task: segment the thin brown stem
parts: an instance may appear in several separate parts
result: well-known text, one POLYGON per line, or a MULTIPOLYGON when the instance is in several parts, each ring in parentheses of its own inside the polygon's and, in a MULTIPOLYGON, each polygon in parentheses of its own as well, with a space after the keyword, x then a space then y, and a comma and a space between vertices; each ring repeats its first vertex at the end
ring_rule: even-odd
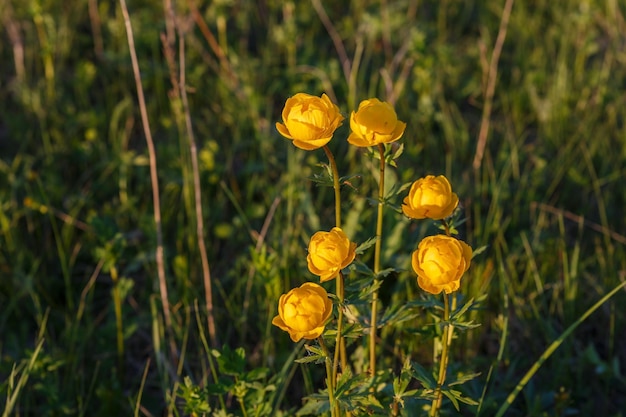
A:
POLYGON ((339 56, 346 81, 350 79, 351 67, 351 63, 340 35, 333 24, 331 20, 328 16, 320 0, 312 0, 312 4, 322 23, 326 29, 332 41, 339 56))
POLYGON ((210 342, 212 347, 216 347, 219 345, 215 323, 211 276, 206 246, 204 240, 204 227, 201 195, 202 197, 198 161, 197 148, 192 125, 186 88, 185 63, 185 39, 182 32, 179 27, 178 33, 179 39, 179 56, 180 78, 179 82, 180 88, 180 92, 188 135, 193 178, 195 205, 196 227, 196 232, 202 267, 203 275, 203 281, 205 293, 205 300, 207 311, 207 324, 210 342))
POLYGON ((164 264, 164 255, 162 226, 160 204, 160 199, 156 153, 151 133, 149 121, 143 89, 141 81, 141 76, 134 41, 132 27, 127 7, 125 0, 120 0, 120 4, 125 24, 130 54, 136 87, 139 105, 146 142, 149 156, 149 163, 153 203, 153 214, 155 225, 157 244, 155 254, 160 293, 166 329, 170 340, 171 359, 175 362, 177 349, 174 338, 166 280, 164 264))
POLYGON ((483 109, 481 122, 476 151, 473 163, 474 170, 478 170, 481 166, 490 126, 490 120, 497 77, 499 59, 506 36, 510 15, 514 0, 506 0, 506 2, 501 17, 500 27, 491 57, 488 70, 486 90, 484 95, 485 101, 483 109))

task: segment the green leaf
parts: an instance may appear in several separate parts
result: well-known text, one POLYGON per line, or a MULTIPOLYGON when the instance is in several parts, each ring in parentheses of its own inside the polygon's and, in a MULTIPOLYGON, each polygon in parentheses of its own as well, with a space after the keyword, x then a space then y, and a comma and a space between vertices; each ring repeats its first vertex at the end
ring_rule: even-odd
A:
POLYGON ((453 404, 457 412, 461 411, 460 410, 460 408, 458 400, 452 393, 452 391, 448 390, 442 389, 442 394, 449 398, 453 404))
POLYGON ((434 390, 437 384, 432 374, 419 364, 415 362, 411 362, 411 367, 413 371, 412 376, 423 384, 424 388, 434 390))
POLYGON ((256 368, 249 372, 244 375, 243 379, 247 381, 256 381, 260 379, 263 379, 267 377, 270 371, 269 368, 256 368))
POLYGON ((406 304, 398 305, 396 304, 387 309, 383 315, 382 319, 380 321, 381 326, 397 324, 402 322, 416 318, 420 314, 410 306, 406 304))
POLYGON ((442 393, 452 401, 455 406, 456 410, 459 411, 459 402, 469 405, 473 406, 478 405, 478 402, 470 398, 463 395, 461 391, 456 390, 442 389, 442 393))
POLYGON ((300 358, 294 360, 294 362, 299 363, 309 363, 313 362, 317 364, 322 363, 324 362, 325 358, 318 355, 307 355, 307 356, 300 358))
POLYGON ((472 251, 472 259, 478 255, 479 255, 485 251, 488 247, 487 245, 484 245, 472 251))
POLYGON ((456 310, 451 313, 450 322, 455 325, 457 325, 455 321, 460 319, 462 315, 466 312, 471 309, 475 309, 479 307, 480 303, 486 299, 486 293, 476 299, 472 298, 467 301, 466 303, 456 310))
POLYGON ((357 255, 359 255, 363 254, 366 250, 375 245, 376 241, 377 241, 377 237, 374 236, 357 246, 356 251, 355 251, 357 255))
POLYGON ((299 358, 294 361, 297 363, 309 363, 313 362, 318 363, 323 363, 326 358, 326 356, 321 348, 311 345, 304 345, 305 349, 306 349, 307 353, 303 358, 299 358))
POLYGON ((297 411, 296 416, 311 415, 320 415, 329 411, 330 409, 330 404, 327 396, 316 394, 304 398, 306 402, 305 402, 304 406, 297 411))
POLYGON ((318 166, 322 168, 321 173, 317 173, 307 179, 313 182, 320 186, 334 187, 334 182, 333 180, 331 167, 328 164, 320 163, 318 166))
POLYGON ((233 351, 227 346, 224 346, 221 352, 216 349, 211 349, 211 354, 216 358, 220 372, 223 374, 233 376, 238 376, 243 373, 245 365, 245 350, 242 348, 238 348, 233 351))
POLYGON ((408 188, 412 185, 412 182, 402 183, 404 184, 397 183, 393 184, 393 185, 387 194, 389 196, 386 198, 390 198, 394 196, 398 195, 402 193, 408 188))
POLYGON ((445 385, 450 386, 459 385, 474 379, 479 376, 480 376, 481 373, 473 373, 467 374, 459 373, 457 376, 455 381, 449 382, 445 385))

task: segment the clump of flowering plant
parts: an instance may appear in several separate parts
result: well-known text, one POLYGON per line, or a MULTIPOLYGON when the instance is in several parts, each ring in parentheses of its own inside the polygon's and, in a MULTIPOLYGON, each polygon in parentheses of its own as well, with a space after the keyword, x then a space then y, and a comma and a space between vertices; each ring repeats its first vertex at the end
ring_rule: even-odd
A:
MULTIPOLYGON (((386 383, 381 378, 388 372, 377 369, 377 357, 381 352, 378 334, 381 326, 393 326, 393 319, 381 320, 378 290, 384 278, 393 270, 401 272, 402 268, 382 268, 383 213, 391 198, 385 194, 385 170, 388 165, 396 166, 395 160, 402 154, 402 145, 392 152, 391 144, 402 139, 407 124, 400 120, 391 104, 375 98, 364 99, 349 117, 351 130, 347 142, 359 148, 369 148, 378 161, 378 183, 376 227, 372 239, 359 247, 342 230, 340 180, 336 160, 327 145, 343 119, 337 106, 324 94, 320 97, 299 93, 287 100, 282 114, 284 123, 276 123, 277 131, 299 148, 306 150, 323 149, 329 160, 329 171, 335 193, 335 225, 328 231, 318 231, 312 234, 308 245, 307 264, 310 273, 318 277, 321 284, 335 279, 335 293, 330 295, 317 283, 308 282, 280 297, 277 314, 272 323, 289 334, 293 342, 303 339, 316 341, 318 346, 307 344, 308 355, 298 362, 324 362, 326 366, 326 401, 317 396, 309 398, 299 415, 318 414, 328 411, 332 417, 364 415, 399 415, 406 399, 418 400, 430 416, 438 416, 445 395, 457 406, 459 401, 475 405, 473 400, 446 386, 449 350, 455 325, 460 329, 472 328, 470 324, 459 322, 461 314, 472 306, 473 300, 457 309, 457 298, 452 295, 461 288, 461 280, 470 267, 473 251, 469 245, 455 236, 454 218, 458 213, 459 199, 445 175, 428 175, 402 187, 394 195, 411 186, 398 211, 413 220, 428 219, 441 222, 445 233, 423 237, 410 257, 417 284, 427 296, 433 297, 443 293, 442 317, 438 320, 442 331, 439 343, 438 371, 433 371, 433 378, 426 378, 420 365, 407 361, 400 376, 386 383), (368 361, 365 374, 352 375, 357 367, 348 362, 345 339, 348 326, 351 338, 367 340, 368 361), (358 294, 345 294, 345 280, 350 278, 351 265, 357 261, 369 274, 358 294), (363 265, 358 256, 373 245, 374 249, 372 268, 363 265), (350 302, 355 298, 369 306, 369 317, 350 302), (387 385, 393 390, 393 397, 384 396, 385 391, 373 388, 387 385), (412 378, 422 389, 408 389, 412 378), (334 354, 326 346, 334 341, 334 354)), ((416 300, 406 300, 408 306, 416 300)))

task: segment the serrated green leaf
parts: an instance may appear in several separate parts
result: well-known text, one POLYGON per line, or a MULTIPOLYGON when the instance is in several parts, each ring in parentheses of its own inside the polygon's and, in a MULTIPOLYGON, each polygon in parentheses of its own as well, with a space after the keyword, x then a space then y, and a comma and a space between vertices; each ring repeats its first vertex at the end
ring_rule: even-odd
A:
POLYGON ((323 397, 321 398, 314 398, 313 395, 305 398, 306 401, 303 407, 296 412, 296 416, 311 415, 320 415, 329 411, 330 409, 330 404, 328 400, 323 397))
POLYGON ((325 358, 318 355, 309 355, 304 357, 293 360, 297 363, 303 363, 301 364, 314 362, 317 364, 325 362, 325 358))
POLYGON ((376 278, 384 278, 388 276, 390 274, 398 271, 394 268, 387 268, 383 270, 382 270, 375 275, 376 278))
MULTIPOLYGON (((357 273, 362 276, 372 277, 374 274, 372 269, 368 266, 362 262, 358 260, 354 261, 348 268, 352 271, 358 272, 357 273)), ((350 281, 351 283, 355 281, 351 279, 350 281)))
POLYGON ((355 251, 357 255, 363 254, 366 250, 375 245, 375 244, 377 240, 377 236, 376 238, 375 236, 368 239, 364 242, 357 246, 357 247, 355 251))
POLYGON ((364 332, 364 330, 363 326, 359 323, 351 323, 347 325, 346 325, 342 331, 342 336, 346 338, 357 338, 363 336, 364 332))
POLYGON ((460 410, 460 408, 458 400, 452 393, 452 391, 448 390, 442 390, 442 394, 449 398, 453 404, 457 412, 461 411, 460 410))
POLYGON ((378 290, 382 284, 382 281, 378 280, 370 285, 365 287, 359 292, 358 297, 359 300, 365 300, 369 301, 371 297, 371 294, 378 290))
POLYGON ((413 362, 411 364, 412 372, 413 370, 412 376, 416 379, 422 383, 425 389, 435 389, 437 384, 434 378, 430 372, 429 372, 423 367, 419 363, 413 362))
POLYGON ((469 330, 482 326, 481 325, 480 323, 475 323, 472 321, 468 321, 470 322, 458 322, 454 324, 455 329, 462 331, 469 330))
POLYGON ((457 320, 464 314, 469 310, 473 310, 479 307, 482 301, 484 301, 486 297, 486 293, 477 298, 471 298, 466 302, 459 308, 452 312, 450 319, 451 322, 456 325, 455 321, 457 320))
POLYGON ((389 191, 388 193, 389 197, 398 195, 403 192, 412 185, 412 182, 406 182, 408 183, 398 184, 400 183, 395 183, 389 191))
POLYGON ((216 359, 218 363, 218 367, 221 373, 226 375, 237 376, 243 373, 245 365, 245 350, 242 348, 238 348, 233 351, 228 346, 224 346, 222 350, 212 349, 211 353, 216 359))
POLYGON ((446 383, 447 386, 450 386, 459 385, 474 379, 479 376, 480 376, 481 373, 473 373, 469 374, 461 374, 457 375, 456 380, 446 383))
POLYGON ((463 396, 462 392, 457 390, 451 390, 445 389, 441 392, 449 398, 456 404, 455 406, 458 412, 459 411, 458 404, 459 401, 468 405, 478 405, 478 402, 469 397, 463 396))
POLYGON ((305 344, 304 346, 307 352, 311 353, 309 354, 318 355, 324 357, 326 357, 323 350, 319 347, 318 346, 305 344))
POLYGON ((393 306, 386 310, 380 322, 381 326, 384 326, 388 324, 397 324, 405 321, 410 320, 418 316, 419 314, 406 304, 401 305, 397 305, 393 306))
POLYGON ((411 380, 411 366, 410 359, 407 358, 404 363, 400 375, 393 380, 393 384, 394 396, 401 397, 403 396, 411 380))

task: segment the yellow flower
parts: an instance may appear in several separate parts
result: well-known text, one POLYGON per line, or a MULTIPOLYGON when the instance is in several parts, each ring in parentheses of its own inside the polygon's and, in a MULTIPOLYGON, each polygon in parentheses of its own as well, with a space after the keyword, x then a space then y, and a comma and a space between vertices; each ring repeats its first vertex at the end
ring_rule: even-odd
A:
POLYGON ((291 140, 296 147, 306 150, 312 150, 317 149, 327 144, 332 137, 334 132, 341 124, 344 119, 336 105, 332 103, 326 94, 322 94, 321 98, 304 93, 299 93, 287 99, 282 114, 284 124, 276 122, 276 127, 280 134, 291 140))
POLYGON ((406 123, 399 121, 395 111, 391 105, 386 102, 382 102, 375 98, 371 98, 361 102, 357 111, 351 113, 350 122, 350 127, 352 131, 348 138, 348 142, 353 145, 360 147, 368 147, 380 144, 393 142, 399 139, 405 131, 406 123))
POLYGON ((435 235, 423 239, 418 246, 417 250, 412 253, 412 266, 418 277, 418 284, 423 290, 433 294, 438 294, 443 290, 447 294, 459 289, 461 277, 468 269, 470 265, 472 254, 472 250, 470 246, 463 242, 452 237, 441 235, 435 235))
POLYGON ((446 177, 441 175, 436 177, 432 175, 429 175, 416 181, 412 184, 408 195, 403 201, 402 209, 405 215, 414 219, 421 219, 428 218, 436 220, 442 219, 451 215, 458 204, 458 196, 452 192, 451 186, 446 177))
POLYGON ((318 337, 322 334, 326 322, 329 318, 332 312, 332 304, 325 289, 319 285, 314 283, 305 283, 301 287, 290 290, 287 294, 280 295, 278 309, 278 315, 273 318, 272 324, 289 333, 292 341, 297 342, 302 339, 314 339, 318 337))
POLYGON ((307 264, 311 273, 320 276, 320 281, 323 282, 330 280, 336 277, 340 270, 348 266, 355 258, 356 243, 351 242, 341 228, 335 227, 329 232, 320 231, 314 234, 311 238, 308 248, 307 264))

